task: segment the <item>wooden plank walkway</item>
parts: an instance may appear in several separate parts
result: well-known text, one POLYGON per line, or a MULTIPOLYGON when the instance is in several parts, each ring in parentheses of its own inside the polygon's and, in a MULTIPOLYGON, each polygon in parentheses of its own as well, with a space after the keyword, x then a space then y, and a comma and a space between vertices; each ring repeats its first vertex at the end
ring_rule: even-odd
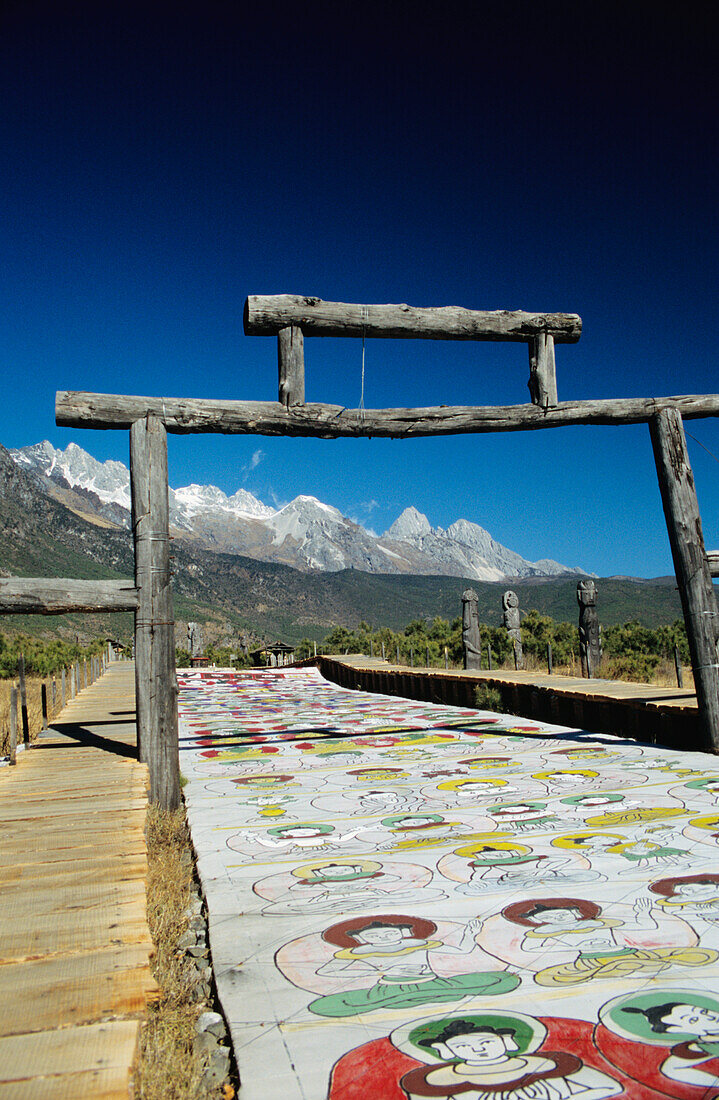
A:
POLYGON ((696 750, 704 749, 699 724, 696 696, 692 690, 660 687, 647 684, 553 675, 536 671, 467 671, 403 666, 362 655, 322 656, 308 663, 316 663, 324 676, 346 687, 451 705, 475 706, 475 689, 481 685, 498 690, 505 713, 590 731, 612 733, 640 741, 696 750))
POLYGON ((146 850, 144 832, 147 801, 147 768, 135 758, 134 667, 130 662, 111 664, 107 673, 68 704, 49 730, 30 750, 19 754, 17 766, 0 768, 0 876, 3 903, 0 918, 0 1100, 127 1100, 143 1010, 157 991, 149 966, 153 947, 146 919, 146 850))

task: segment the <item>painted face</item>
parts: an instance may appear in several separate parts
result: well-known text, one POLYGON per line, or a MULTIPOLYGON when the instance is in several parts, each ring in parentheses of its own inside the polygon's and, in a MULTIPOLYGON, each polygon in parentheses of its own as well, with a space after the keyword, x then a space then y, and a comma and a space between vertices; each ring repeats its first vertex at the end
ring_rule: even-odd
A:
POLYGON ((719 884, 709 883, 688 882, 677 884, 675 888, 675 895, 679 895, 683 897, 701 900, 717 898, 719 901, 719 884))
POLYGON ((490 1031, 479 1031, 452 1037, 444 1044, 455 1058, 459 1058, 466 1062, 477 1063, 485 1065, 500 1062, 507 1060, 509 1051, 518 1050, 517 1046, 511 1036, 498 1035, 490 1031))
POLYGON ((321 836, 322 835, 321 831, 312 827, 306 826, 304 827, 297 827, 285 829, 282 831, 281 836, 288 838, 297 838, 321 836))
POLYGON ((686 1004, 678 1004, 667 1014, 661 1018, 670 1031, 692 1033, 700 1037, 719 1036, 719 1012, 704 1007, 700 1008, 686 1004))
POLYGON ((379 946, 396 945, 402 942, 404 938, 403 929, 398 926, 384 926, 382 927, 365 929, 355 934, 355 938, 362 943, 374 946, 379 946))
POLYGON ((400 804, 404 801, 404 797, 397 792, 391 791, 374 791, 361 796, 360 801, 363 806, 371 807, 375 805, 388 806, 400 804))
POLYGON ((343 878, 350 874, 361 874, 361 867, 357 866, 327 865, 317 872, 321 879, 332 879, 343 878))
POLYGON ((556 909, 550 909, 530 918, 541 925, 549 925, 553 927, 564 927, 571 926, 583 919, 581 912, 575 908, 558 908, 556 909))

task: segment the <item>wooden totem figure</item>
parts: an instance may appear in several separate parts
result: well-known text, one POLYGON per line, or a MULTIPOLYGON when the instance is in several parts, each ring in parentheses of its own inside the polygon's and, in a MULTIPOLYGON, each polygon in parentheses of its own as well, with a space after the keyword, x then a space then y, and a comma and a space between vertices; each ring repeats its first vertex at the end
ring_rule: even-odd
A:
POLYGON ((515 666, 516 670, 524 668, 524 663, 521 638, 519 601, 515 591, 507 590, 503 596, 503 612, 504 624, 513 643, 515 666))
POLYGON ((201 627, 198 623, 192 622, 188 622, 187 630, 188 642, 191 657, 202 657, 204 654, 204 644, 201 627))
POLYGON ((577 598, 579 606, 579 643, 582 674, 585 678, 590 678, 595 675, 602 656, 599 621, 596 607, 597 593, 595 582, 590 579, 578 581, 577 590, 577 598))
POLYGON ((481 646, 478 613, 478 595, 473 589, 463 591, 462 598, 463 609, 462 620, 462 634, 464 670, 481 669, 481 646))

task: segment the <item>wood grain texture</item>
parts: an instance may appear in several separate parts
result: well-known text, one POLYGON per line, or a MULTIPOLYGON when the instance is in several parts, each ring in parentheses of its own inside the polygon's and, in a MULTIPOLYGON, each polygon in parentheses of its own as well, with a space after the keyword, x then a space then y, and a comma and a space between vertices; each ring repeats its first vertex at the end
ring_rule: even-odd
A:
POLYGON ((662 500, 686 627, 701 721, 707 751, 719 752, 719 676, 717 643, 719 631, 719 617, 704 542, 701 520, 693 476, 688 456, 682 418, 678 410, 666 409, 656 414, 649 423, 662 500))
POLYGON ((257 295, 247 297, 244 309, 244 332, 249 335, 273 335, 286 326, 295 325, 301 327, 305 335, 345 337, 366 337, 454 340, 508 341, 523 342, 541 332, 551 333, 557 342, 574 343, 580 339, 582 324, 579 315, 566 313, 538 313, 502 310, 486 311, 455 306, 433 307, 415 307, 404 304, 357 304, 328 302, 316 297, 292 295, 257 295))
POLYGON ((0 852, 0 888, 4 900, 0 917, 0 1100, 77 1100, 102 1097, 127 1099, 139 1028, 138 1018, 157 991, 149 966, 153 948, 146 919, 146 887, 147 863, 145 838, 147 767, 115 749, 134 744, 133 665, 118 663, 65 708, 48 734, 41 736, 31 753, 22 753, 15 768, 0 769, 0 811, 3 842, 0 852))
POLYGON ((707 551, 707 557, 712 577, 719 577, 719 551, 707 551))
POLYGON ((407 438, 424 436, 536 430, 580 424, 618 424, 647 422, 658 410, 675 407, 685 419, 719 416, 719 394, 563 402, 545 410, 533 404, 502 406, 444 406, 399 409, 360 410, 326 404, 310 403, 288 409, 278 402, 233 401, 113 395, 63 391, 56 394, 56 419, 57 425, 101 429, 128 428, 149 414, 157 417, 171 434, 200 434, 205 433, 332 438, 345 437, 380 437, 407 438))
POLYGON ((278 399, 281 404, 287 407, 304 404, 305 396, 304 337, 301 327, 296 326, 289 326, 278 331, 278 365, 279 387, 278 399))
POLYGON ((135 617, 135 655, 137 723, 140 758, 148 763, 150 778, 150 799, 166 809, 176 809, 180 803, 177 692, 175 664, 174 616, 169 553, 169 515, 166 429, 156 416, 148 415, 132 424, 130 435, 132 513, 138 605, 135 617))
POLYGON ((103 581, 47 578, 12 578, 0 578, 0 614, 36 614, 51 615, 72 612, 126 611, 135 609, 137 605, 137 593, 132 580, 107 580, 103 581))

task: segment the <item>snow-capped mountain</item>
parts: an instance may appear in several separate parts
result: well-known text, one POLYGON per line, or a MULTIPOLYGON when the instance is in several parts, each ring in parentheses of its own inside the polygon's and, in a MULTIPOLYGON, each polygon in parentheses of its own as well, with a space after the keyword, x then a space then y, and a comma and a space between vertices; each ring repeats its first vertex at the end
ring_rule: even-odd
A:
MULTIPOLYGON (((376 537, 332 507, 311 496, 301 495, 280 509, 271 508, 242 488, 230 496, 215 486, 193 484, 170 491, 170 520, 177 534, 215 550, 245 555, 259 560, 282 562, 304 570, 335 571, 350 568, 376 573, 440 574, 493 581, 511 577, 546 576, 584 572, 549 560, 531 562, 498 543, 483 527, 461 518, 446 529, 432 527, 427 518, 414 507, 407 507, 381 538, 376 537)), ((130 527, 130 477, 128 468, 118 461, 99 462, 73 442, 62 452, 47 441, 10 452, 16 464, 35 474, 47 491, 81 514, 95 516, 123 527, 130 527)))

